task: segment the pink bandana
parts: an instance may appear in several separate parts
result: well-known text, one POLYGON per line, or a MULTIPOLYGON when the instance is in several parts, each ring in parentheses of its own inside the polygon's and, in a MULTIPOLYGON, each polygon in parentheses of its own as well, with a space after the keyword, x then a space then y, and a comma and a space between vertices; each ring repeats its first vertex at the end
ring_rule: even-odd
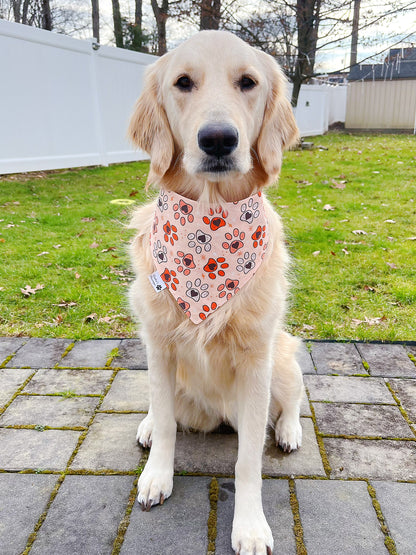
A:
POLYGON ((261 191, 239 202, 230 202, 204 212, 200 204, 174 193, 161 190, 155 212, 151 237, 151 248, 157 272, 148 277, 157 291, 167 287, 179 305, 192 322, 196 324, 204 320, 240 290, 254 275, 262 262, 268 242, 268 228, 261 191))

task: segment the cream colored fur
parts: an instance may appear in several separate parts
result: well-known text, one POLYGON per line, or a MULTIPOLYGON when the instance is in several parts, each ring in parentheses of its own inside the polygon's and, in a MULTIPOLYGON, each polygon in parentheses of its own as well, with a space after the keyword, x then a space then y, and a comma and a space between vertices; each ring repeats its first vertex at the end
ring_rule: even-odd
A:
MULTIPOLYGON (((137 440, 145 446, 151 446, 150 457, 138 483, 138 501, 146 509, 165 500, 172 492, 174 450, 177 424, 206 432, 213 430, 224 420, 238 430, 239 448, 235 472, 236 494, 232 539, 233 550, 242 555, 272 553, 273 539, 262 509, 261 494, 261 463, 267 423, 275 428, 276 442, 289 452, 301 445, 299 410, 303 386, 300 369, 295 359, 297 340, 282 331, 288 285, 286 276, 288 263, 281 220, 266 200, 270 239, 264 260, 254 277, 229 301, 202 323, 195 325, 188 319, 167 290, 155 293, 147 278, 154 270, 149 240, 155 205, 151 203, 136 210, 130 225, 138 231, 130 250, 137 278, 130 289, 131 306, 141 323, 141 334, 147 346, 150 384, 150 412, 138 428, 137 440)), ((286 98, 286 79, 273 59, 225 31, 204 31, 161 58, 147 72, 145 87, 136 107, 129 130, 132 140, 151 155, 150 183, 206 204, 240 200, 274 181, 280 170, 283 149, 296 142, 298 135, 291 108, 286 98), (197 134, 202 125, 213 122, 231 124, 238 130, 238 146, 232 154, 233 171, 204 174, 198 170, 204 154, 198 145, 197 134), (195 86, 186 93, 174 85, 182 74, 190 77, 195 86), (249 75, 257 85, 250 90, 241 90, 238 84, 243 75, 249 75)))

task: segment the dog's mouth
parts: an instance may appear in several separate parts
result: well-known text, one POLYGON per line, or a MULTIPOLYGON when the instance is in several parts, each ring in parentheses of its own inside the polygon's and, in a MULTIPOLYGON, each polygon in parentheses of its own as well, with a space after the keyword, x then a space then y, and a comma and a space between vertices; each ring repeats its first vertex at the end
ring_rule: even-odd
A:
POLYGON ((232 158, 228 158, 223 157, 215 158, 208 157, 201 161, 196 173, 222 174, 225 174, 238 171, 235 162, 232 158))

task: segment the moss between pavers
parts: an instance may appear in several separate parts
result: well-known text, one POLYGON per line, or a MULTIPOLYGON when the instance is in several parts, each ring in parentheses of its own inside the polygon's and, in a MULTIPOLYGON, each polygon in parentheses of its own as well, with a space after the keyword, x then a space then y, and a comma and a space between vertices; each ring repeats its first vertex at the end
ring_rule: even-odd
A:
POLYGON ((304 542, 303 534, 303 530, 300 517, 299 507, 299 503, 296 494, 296 490, 295 483, 294 479, 290 478, 289 481, 290 507, 291 506, 294 522, 293 528, 296 544, 296 549, 297 555, 307 555, 307 551, 304 542))
POLYGON ((208 542, 207 555, 214 554, 215 552, 217 532, 217 508, 218 502, 219 486, 217 478, 213 477, 211 481, 209 492, 210 510, 207 522, 208 532, 208 542))
POLYGON ((138 477, 134 482, 129 497, 126 509, 124 516, 119 525, 116 538, 114 542, 112 551, 112 555, 118 555, 121 549, 127 529, 130 523, 130 518, 137 495, 137 491, 138 477))
POLYGON ((370 368, 369 364, 366 360, 362 359, 362 364, 363 366, 370 375, 370 368))
POLYGON ((407 353, 409 359, 416 365, 416 358, 413 354, 409 353, 407 353))
POLYGON ((386 523, 379 503, 376 497, 376 492, 373 486, 366 479, 368 492, 372 500, 372 503, 374 508, 382 531, 385 537, 384 542, 387 549, 390 555, 398 555, 395 543, 393 539, 390 534, 390 532, 386 523))
POLYGON ((311 412, 311 416, 319 449, 325 473, 327 478, 329 478, 331 474, 331 467, 326 452, 323 440, 318 426, 314 409, 313 404, 310 399, 310 395, 306 386, 305 390, 307 394, 311 412))
POLYGON ((402 405, 400 400, 395 393, 390 383, 386 379, 385 383, 391 394, 396 402, 401 413, 401 414, 407 423, 414 434, 416 435, 416 431, 415 431, 413 422, 412 421, 408 416, 405 410, 402 405))
POLYGON ((110 354, 106 362, 105 367, 110 367, 114 359, 121 356, 119 353, 119 349, 120 348, 116 347, 110 352, 110 354))
MULTIPOLYGON (((65 350, 61 356, 61 359, 65 358, 68 354, 74 347, 75 346, 75 342, 72 342, 65 350)), ((55 366, 56 366, 59 364, 57 363, 55 366)))
POLYGON ((34 531, 30 535, 26 544, 25 550, 23 551, 21 555, 26 555, 29 553, 32 546, 37 537, 37 533, 45 520, 47 516, 49 509, 58 493, 59 490, 65 478, 64 472, 58 479, 56 484, 52 492, 44 512, 42 514, 39 518, 35 526, 34 531))
POLYGON ((4 368, 9 361, 14 357, 16 353, 14 353, 6 357, 6 358, 0 365, 0 369, 4 368))

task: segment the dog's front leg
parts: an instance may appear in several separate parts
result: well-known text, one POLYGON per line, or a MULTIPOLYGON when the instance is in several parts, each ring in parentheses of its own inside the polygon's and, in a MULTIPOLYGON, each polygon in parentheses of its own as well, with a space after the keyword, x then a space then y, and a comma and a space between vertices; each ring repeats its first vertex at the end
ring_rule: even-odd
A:
POLYGON ((235 470, 235 505, 232 535, 232 546, 236 553, 243 555, 271 555, 273 548, 273 537, 263 511, 261 494, 262 482, 261 470, 262 466, 262 457, 267 423, 270 394, 271 364, 266 364, 267 368, 240 368, 237 377, 238 395, 237 399, 238 421, 238 457, 235 470))
POLYGON ((151 506, 161 503, 171 495, 173 485, 174 455, 176 437, 175 404, 175 388, 176 368, 172 357, 168 350, 152 345, 152 342, 147 342, 148 363, 149 369, 150 401, 153 426, 151 434, 151 449, 148 461, 139 479, 138 486, 138 500, 143 510, 150 510, 151 506))

